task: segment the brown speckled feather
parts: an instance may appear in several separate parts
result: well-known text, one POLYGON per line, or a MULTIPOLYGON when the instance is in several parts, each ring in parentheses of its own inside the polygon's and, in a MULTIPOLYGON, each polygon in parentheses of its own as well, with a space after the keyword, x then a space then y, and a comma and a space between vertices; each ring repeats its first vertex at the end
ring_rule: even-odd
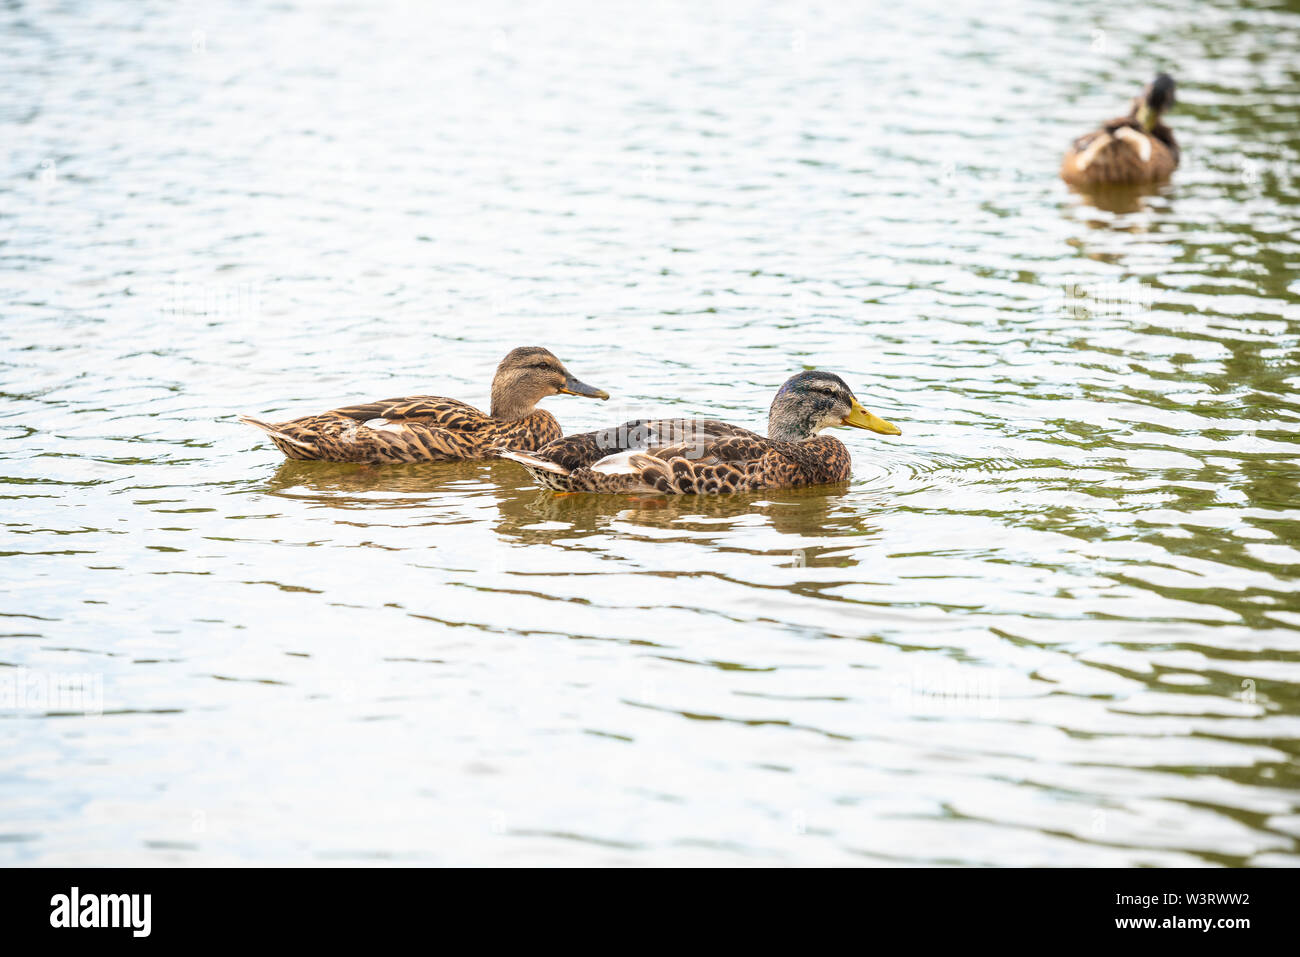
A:
POLYGON ((846 480, 851 472, 851 457, 843 443, 826 435, 799 442, 778 442, 726 423, 704 420, 639 420, 614 429, 571 436, 552 442, 530 455, 506 455, 522 464, 540 484, 556 490, 606 492, 658 492, 666 494, 711 494, 827 484, 846 480), (628 453, 613 462, 600 462, 605 456, 628 453))
POLYGON ((677 444, 690 445, 695 448, 722 437, 740 435, 761 439, 756 433, 722 422, 713 420, 671 419, 648 420, 641 419, 627 422, 617 427, 559 438, 544 445, 546 459, 570 471, 592 465, 609 455, 627 450, 644 450, 677 444))
POLYGON ((539 409, 521 418, 507 421, 491 418, 474 407, 454 399, 432 396, 413 396, 357 405, 275 424, 245 417, 240 420, 264 430, 284 455, 294 459, 368 463, 395 463, 492 458, 501 447, 532 450, 560 437, 561 429, 551 413, 539 409))
POLYGON ((1076 186, 1132 185, 1163 180, 1170 176, 1179 163, 1179 150, 1172 131, 1163 124, 1158 124, 1148 133, 1131 117, 1113 119, 1099 129, 1076 139, 1064 157, 1061 168, 1061 176, 1067 183, 1076 186), (1133 130, 1149 144, 1150 156, 1143 160, 1140 147, 1132 138, 1126 139, 1114 135, 1121 130, 1133 130), (1090 156, 1089 149, 1095 145, 1099 148, 1090 156))

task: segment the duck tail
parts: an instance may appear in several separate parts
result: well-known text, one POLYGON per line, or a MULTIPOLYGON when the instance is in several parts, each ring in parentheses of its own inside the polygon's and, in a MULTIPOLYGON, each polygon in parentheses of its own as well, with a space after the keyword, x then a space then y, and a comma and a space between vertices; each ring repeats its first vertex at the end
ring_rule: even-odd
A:
POLYGON ((571 474, 569 470, 556 463, 532 453, 513 450, 503 448, 498 451, 499 457, 516 461, 534 474, 541 472, 567 477, 571 474))
POLYGON ((275 433, 276 430, 274 426, 263 421, 250 416, 241 415, 237 418, 240 423, 249 425, 260 429, 269 433, 275 433))
POLYGON ((240 416, 238 422, 258 428, 270 435, 279 447, 287 453, 292 451, 285 448, 285 444, 299 450, 310 453, 314 451, 314 447, 310 444, 302 441, 282 431, 276 426, 250 416, 240 416))

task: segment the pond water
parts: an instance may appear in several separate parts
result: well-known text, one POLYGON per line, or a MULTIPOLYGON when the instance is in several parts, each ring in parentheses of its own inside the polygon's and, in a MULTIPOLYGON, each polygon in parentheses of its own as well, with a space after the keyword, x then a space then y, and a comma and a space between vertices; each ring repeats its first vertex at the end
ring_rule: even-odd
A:
POLYGON ((1134 7, 1028 0, 977 13, 930 0, 901 6, 555 2, 535 8, 488 0, 462 10, 348 0, 327 4, 21 3, 0 11, 6 152, 0 209, 0 499, 0 863, 49 865, 222 863, 1300 865, 1300 366, 1299 7, 1178 0, 1134 7), (236 415, 288 418, 362 400, 432 392, 484 405, 495 363, 524 344, 546 345, 612 401, 546 400, 568 432, 652 414, 705 415, 760 428, 775 388, 803 367, 834 370, 903 436, 845 432, 855 474, 844 486, 701 500, 553 495, 510 462, 378 467, 289 462, 236 415), (1172 124, 1186 152, 1173 183, 1145 194, 1082 196, 1056 179, 1061 152, 1165 68, 1181 82, 1172 124))

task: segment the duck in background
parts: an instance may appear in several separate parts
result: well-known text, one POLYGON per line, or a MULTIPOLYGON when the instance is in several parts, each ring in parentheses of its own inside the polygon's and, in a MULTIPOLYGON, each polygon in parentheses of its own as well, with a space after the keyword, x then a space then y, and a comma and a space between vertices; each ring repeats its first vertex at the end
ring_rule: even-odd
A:
POLYGON ((1162 122, 1162 116, 1174 103, 1175 81, 1167 74, 1161 73, 1134 99, 1129 115, 1108 121, 1099 129, 1076 139, 1067 152, 1061 165, 1061 177, 1071 186, 1086 187, 1114 185, 1134 185, 1159 181, 1169 177, 1178 164, 1180 152, 1172 131, 1162 122))
POLYGON ((551 352, 541 347, 520 347, 510 352, 498 366, 492 383, 490 412, 486 414, 462 401, 436 396, 412 396, 356 405, 274 424, 243 415, 239 421, 263 430, 290 459, 382 464, 495 458, 500 447, 533 451, 563 436, 559 425, 553 414, 535 407, 539 400, 558 393, 607 400, 609 394, 577 380, 551 352))
POLYGON ((841 377, 822 371, 804 371, 790 378, 779 390, 769 410, 768 437, 720 421, 678 419, 636 420, 614 428, 557 439, 535 451, 504 449, 500 456, 522 464, 539 484, 555 490, 618 493, 706 494, 801 487, 846 481, 852 471, 848 448, 836 438, 817 434, 828 427, 850 426, 886 435, 901 435, 901 430, 863 408, 841 377))

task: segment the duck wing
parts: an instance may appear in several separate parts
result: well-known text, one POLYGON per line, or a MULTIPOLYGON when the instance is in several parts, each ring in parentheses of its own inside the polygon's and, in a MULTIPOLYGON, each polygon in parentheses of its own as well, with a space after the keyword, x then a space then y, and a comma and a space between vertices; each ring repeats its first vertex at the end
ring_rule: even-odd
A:
POLYGON ((465 402, 438 396, 417 396, 375 401, 271 425, 247 416, 240 420, 265 431, 278 448, 291 458, 345 462, 387 463, 462 460, 493 457, 498 446, 512 438, 524 445, 534 432, 551 439, 560 433, 551 416, 541 411, 512 423, 498 422, 465 402))
POLYGON ((475 407, 455 399, 435 396, 410 396, 383 400, 336 409, 323 414, 344 417, 363 423, 368 423, 383 420, 379 425, 397 423, 419 423, 444 429, 453 429, 462 431, 482 428, 493 420, 475 407))
MULTIPOLYGON (((847 480, 851 471, 851 459, 845 445, 832 437, 820 437, 801 442, 775 442, 741 428, 726 426, 727 434, 708 439, 610 451, 593 461, 570 468, 559 462, 552 443, 536 453, 507 452, 502 455, 522 464, 541 485, 559 490, 622 493, 650 491, 668 494, 712 494, 825 484, 847 480)), ((563 450, 591 459, 592 432, 569 444, 563 450)), ((681 435, 671 429, 655 430, 654 435, 681 435)))
POLYGON ((1161 123, 1149 132, 1132 115, 1112 119, 1098 129, 1075 140, 1062 161, 1061 175, 1069 184, 1080 186, 1136 184, 1166 178, 1179 164, 1179 150, 1171 130, 1161 123))
POLYGON ((742 436, 761 440, 761 436, 749 430, 715 420, 681 419, 633 420, 612 428, 562 437, 544 445, 534 454, 569 472, 594 465, 604 458, 627 451, 647 451, 674 446, 701 448, 718 439, 733 436, 742 436))
POLYGON ((689 444, 673 445, 630 456, 628 464, 636 470, 639 481, 649 488, 668 494, 709 494, 825 484, 847 480, 851 471, 851 458, 844 444, 831 437, 820 437, 802 442, 779 442, 752 435, 729 435, 717 439, 702 447, 689 444))

